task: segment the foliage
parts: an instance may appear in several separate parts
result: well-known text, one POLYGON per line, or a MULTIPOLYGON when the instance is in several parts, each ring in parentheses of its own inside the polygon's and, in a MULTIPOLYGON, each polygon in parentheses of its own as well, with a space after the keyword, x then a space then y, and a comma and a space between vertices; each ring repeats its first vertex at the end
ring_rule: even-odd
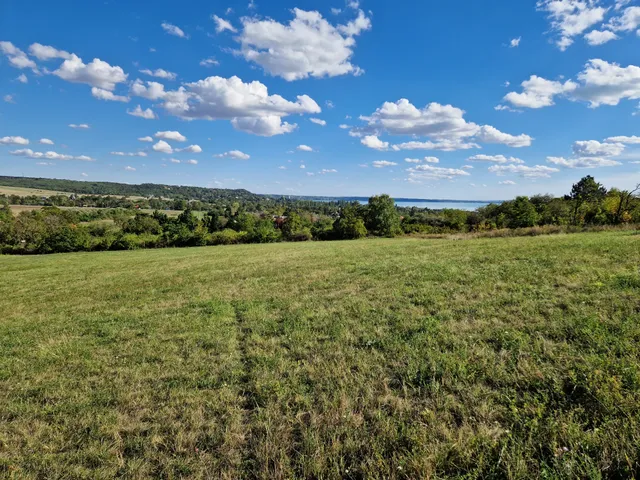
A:
MULTIPOLYGON (((169 247, 183 247, 239 243, 272 243, 281 241, 342 240, 362 238, 368 236, 393 236, 399 233, 429 235, 496 232, 511 229, 516 233, 527 228, 575 225, 578 230, 598 226, 640 223, 640 199, 637 195, 638 189, 632 191, 606 190, 591 177, 586 177, 577 183, 566 198, 554 198, 548 195, 539 195, 529 198, 522 196, 510 201, 489 205, 474 212, 452 209, 436 210, 397 207, 388 195, 371 197, 368 204, 317 202, 294 200, 281 202, 253 203, 240 200, 220 205, 206 204, 198 200, 171 199, 173 207, 185 206, 184 211, 171 213, 155 210, 151 215, 138 208, 109 208, 78 210, 50 205, 14 216, 6 206, 0 207, 0 248, 3 252, 17 254, 169 247), (205 208, 206 212, 195 210, 205 208)), ((69 196, 49 197, 46 202, 65 205, 69 196)), ((149 204, 164 200, 148 199, 149 204)), ((73 202, 85 202, 80 197, 73 202)))
POLYGON ((394 203, 393 199, 387 195, 382 195, 378 196, 374 196, 369 199, 366 217, 366 227, 368 231, 378 236, 392 237, 401 233, 400 224, 400 217, 394 203))
POLYGON ((153 234, 159 234, 163 231, 159 221, 151 216, 146 214, 140 214, 138 213, 131 219, 124 223, 122 230, 126 233, 142 234, 146 233, 153 234))
POLYGON ((363 219, 359 216, 358 207, 355 205, 350 205, 343 208, 338 219, 335 222, 333 227, 335 234, 338 239, 359 239, 367 236, 367 230, 363 219))

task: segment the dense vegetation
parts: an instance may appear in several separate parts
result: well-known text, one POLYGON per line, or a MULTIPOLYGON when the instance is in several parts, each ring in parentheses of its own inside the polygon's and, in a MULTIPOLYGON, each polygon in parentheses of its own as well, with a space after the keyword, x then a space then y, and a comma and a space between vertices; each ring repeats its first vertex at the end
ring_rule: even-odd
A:
POLYGON ((0 478, 24 478, 407 479, 440 478, 504 478, 521 479, 638 478, 640 469, 640 278, 638 271, 640 236, 630 231, 570 235, 469 240, 374 239, 363 242, 319 242, 29 257, 0 256, 0 478))
MULTIPOLYGON (((8 206, 0 207, 0 251, 4 253, 40 253, 192 246, 290 241, 357 239, 368 236, 391 237, 403 234, 440 234, 464 232, 481 232, 542 226, 593 226, 635 224, 640 223, 640 200, 634 191, 607 190, 589 176, 574 185, 571 193, 562 199, 549 196, 518 197, 514 200, 488 206, 473 212, 453 209, 435 210, 397 207, 388 195, 372 196, 367 204, 262 199, 241 201, 206 203, 196 200, 151 198, 133 200, 126 198, 98 196, 70 197, 61 195, 38 199, 49 206, 14 216, 8 206), (58 206, 124 207, 89 211, 62 209, 58 206), (183 211, 178 217, 171 217, 162 211, 171 208, 183 211), (157 209, 152 214, 141 212, 144 207, 157 209)), ((23 203, 28 202, 31 197, 23 197, 23 203)))
POLYGON ((232 201, 255 201, 260 200, 261 196, 242 189, 235 190, 185 186, 179 186, 156 184, 145 184, 135 185, 111 182, 95 182, 40 178, 0 176, 0 185, 75 193, 89 195, 112 195, 130 197, 151 197, 190 200, 198 200, 204 202, 227 200, 232 201))

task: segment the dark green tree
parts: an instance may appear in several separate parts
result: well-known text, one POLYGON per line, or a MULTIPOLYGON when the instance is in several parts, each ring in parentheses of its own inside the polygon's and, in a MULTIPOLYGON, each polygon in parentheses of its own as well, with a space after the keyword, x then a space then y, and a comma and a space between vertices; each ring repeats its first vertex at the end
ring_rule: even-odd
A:
POLYGON ((573 203, 573 208, 572 223, 576 225, 579 223, 579 211, 582 206, 587 203, 598 203, 602 201, 608 192, 605 187, 595 181, 594 177, 590 176, 583 177, 578 183, 573 185, 569 198, 573 203))
POLYGON ((152 234, 156 235, 162 233, 162 228, 158 220, 149 215, 145 214, 137 213, 134 218, 131 219, 124 223, 123 230, 125 233, 142 234, 152 234))
POLYGON ((338 219, 334 223, 333 229, 338 239, 357 239, 366 237, 368 232, 363 219, 358 214, 357 207, 350 205, 343 208, 338 219))
POLYGON ((511 218, 509 224, 509 228, 517 228, 532 227, 538 224, 540 216, 537 211, 535 205, 525 196, 518 196, 513 202, 511 208, 511 218))
POLYGON ((295 240, 297 241, 306 239, 301 237, 305 237, 302 234, 305 226, 301 217, 298 213, 294 212, 287 212, 286 217, 287 217, 282 226, 282 234, 286 240, 295 240))
POLYGON ((382 195, 378 196, 374 196, 369 199, 366 220, 366 228, 375 235, 389 237, 397 235, 401 233, 400 222, 400 216, 395 206, 394 200, 389 195, 382 195))

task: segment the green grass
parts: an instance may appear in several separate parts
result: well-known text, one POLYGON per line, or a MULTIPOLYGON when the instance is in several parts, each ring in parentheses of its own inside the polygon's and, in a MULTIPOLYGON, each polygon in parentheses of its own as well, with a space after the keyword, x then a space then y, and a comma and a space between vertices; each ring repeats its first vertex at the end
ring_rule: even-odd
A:
POLYGON ((73 193, 65 192, 61 192, 49 190, 38 189, 18 187, 6 186, 0 185, 0 195, 16 195, 21 197, 32 196, 53 196, 60 195, 69 196, 73 193))
MULTIPOLYGON (((23 212, 29 212, 46 208, 43 206, 15 205, 8 205, 14 216, 16 216, 23 212)), ((104 208, 96 207, 56 207, 62 210, 66 210, 82 212, 88 212, 100 210, 105 210, 104 208)), ((176 210, 159 210, 160 212, 165 214, 169 217, 177 217, 184 211, 176 210)), ((142 209, 134 210, 130 210, 132 217, 136 212, 140 212, 149 214, 153 214, 156 210, 152 209, 142 209)), ((197 211, 192 213, 200 219, 205 216, 205 212, 201 211, 197 211)))
POLYGON ((173 249, 0 258, 0 478, 222 478, 229 479, 510 478, 631 478, 640 476, 640 236, 629 231, 460 241, 405 239, 173 249))

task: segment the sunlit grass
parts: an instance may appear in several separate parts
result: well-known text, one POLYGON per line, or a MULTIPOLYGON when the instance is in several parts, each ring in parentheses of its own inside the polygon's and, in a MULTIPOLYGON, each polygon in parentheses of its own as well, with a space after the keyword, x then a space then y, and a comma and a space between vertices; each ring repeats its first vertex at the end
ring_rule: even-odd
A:
POLYGON ((0 476, 23 478, 459 478, 632 478, 640 470, 640 237, 630 232, 602 233, 457 241, 402 239, 154 250, 0 258, 0 476))

